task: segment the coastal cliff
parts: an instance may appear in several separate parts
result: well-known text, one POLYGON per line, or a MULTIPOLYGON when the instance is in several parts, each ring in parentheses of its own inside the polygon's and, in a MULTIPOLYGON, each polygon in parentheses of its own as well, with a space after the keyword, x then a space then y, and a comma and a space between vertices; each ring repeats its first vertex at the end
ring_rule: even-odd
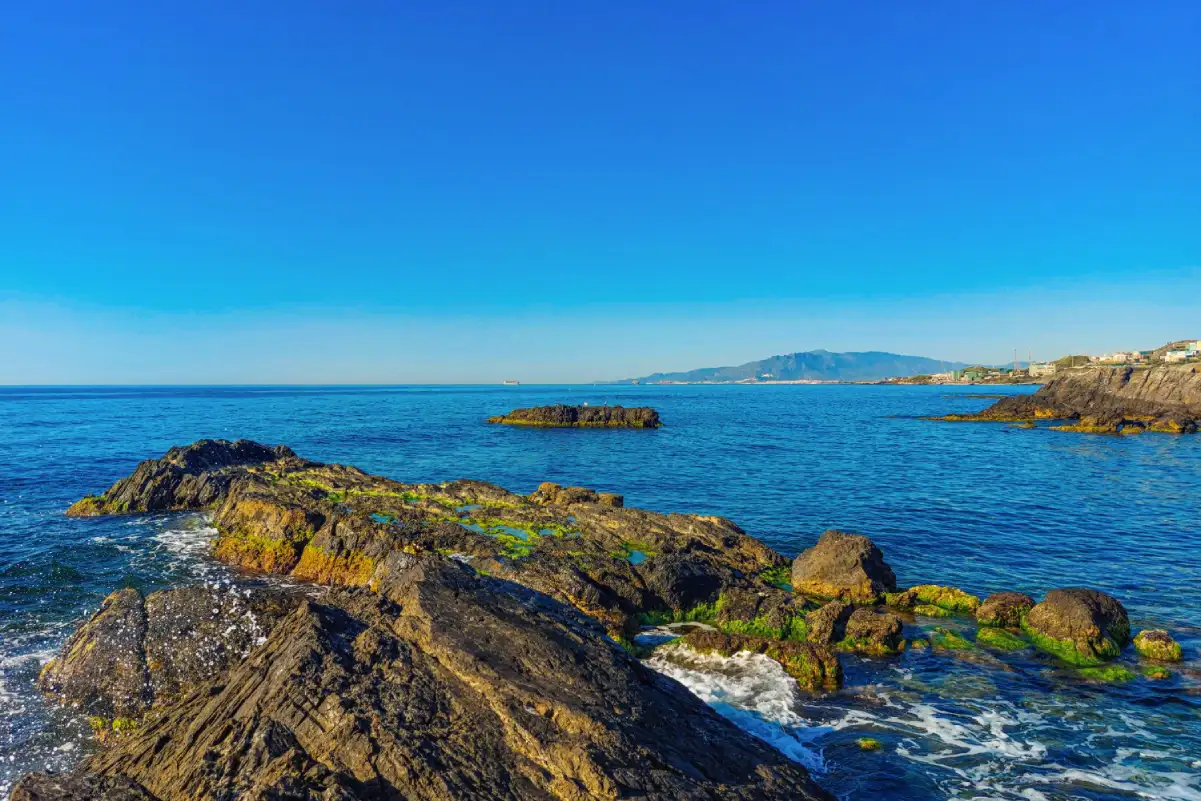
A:
POLYGON ((662 425, 658 413, 650 407, 594 406, 570 406, 560 404, 549 406, 516 409, 506 414, 488 418, 489 423, 498 424, 543 427, 648 428, 657 428, 662 425))
POLYGON ((1046 420, 1073 421, 1058 427, 1065 430, 1135 433, 1146 430, 1174 433, 1194 433, 1201 422, 1201 371, 1194 365, 1163 365, 1146 368, 1132 367, 1092 367, 1060 371, 1034 394, 1004 398, 980 413, 969 415, 950 415, 941 419, 955 421, 984 421, 1030 423, 1046 420))
MULTIPOLYGON (((258 801, 508 800, 667 799, 829 799, 800 765, 727 721, 676 682, 639 662, 651 646, 637 636, 648 627, 672 640, 656 647, 708 654, 756 653, 778 663, 800 693, 836 692, 843 682, 842 653, 888 660, 911 646, 945 651, 1039 649, 1082 676, 1129 681, 1135 674, 1111 663, 1133 639, 1121 602, 1093 589, 1049 591, 1042 602, 1012 592, 981 599, 957 588, 926 584, 901 589, 881 550, 864 536, 830 530, 792 562, 723 518, 628 509, 620 495, 546 483, 527 497, 478 480, 408 485, 346 466, 308 461, 283 447, 207 439, 144 462, 104 493, 81 500, 68 511, 74 517, 188 510, 208 512, 218 532, 212 555, 249 573, 288 577, 281 586, 250 587, 231 594, 207 584, 142 594, 133 588, 114 592, 41 672, 41 689, 86 714, 105 748, 65 775, 29 774, 14 787, 13 800, 173 801, 236 798, 258 801), (906 624, 917 616, 967 619, 979 627, 975 643, 946 627, 906 640, 906 624)), ((1162 662, 1175 644, 1166 631, 1133 638, 1140 653, 1162 662)))

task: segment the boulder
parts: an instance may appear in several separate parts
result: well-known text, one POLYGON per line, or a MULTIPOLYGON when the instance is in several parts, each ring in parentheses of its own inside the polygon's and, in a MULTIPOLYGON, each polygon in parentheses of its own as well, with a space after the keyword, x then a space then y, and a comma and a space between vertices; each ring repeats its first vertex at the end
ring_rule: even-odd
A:
POLYGON ((1009 628, 1020 628, 1022 619, 1035 604, 1034 599, 1024 593, 1010 592, 998 592, 990 595, 984 600, 976 611, 977 622, 982 625, 1009 628))
POLYGON ((529 496, 530 501, 539 504, 547 504, 565 506, 576 503, 594 503, 617 508, 624 506, 623 496, 614 493, 600 492, 582 487, 564 487, 552 482, 543 482, 534 493, 529 496))
POLYGON ((1069 588, 1049 591, 1043 601, 1029 610, 1022 622, 1022 627, 1037 647, 1071 664, 1087 666, 1099 664, 1117 657, 1121 650, 1130 640, 1130 628, 1127 613, 1121 603, 1111 596, 1096 590, 1081 588, 1069 588))
POLYGON ((1176 662, 1182 660, 1182 649, 1180 645, 1166 630, 1143 630, 1134 638, 1133 643, 1136 650, 1143 657, 1157 661, 1176 662))
POLYGON ((896 591, 896 579, 894 573, 884 560, 882 553, 867 537, 831 529, 823 534, 816 545, 806 550, 795 559, 792 569, 792 584, 795 592, 862 603, 874 603, 882 593, 896 591))
POLYGON ((903 623, 900 618, 893 614, 885 612, 879 612, 869 608, 857 608, 850 615, 845 623, 844 637, 838 644, 839 648, 876 655, 895 654, 904 648, 903 623))

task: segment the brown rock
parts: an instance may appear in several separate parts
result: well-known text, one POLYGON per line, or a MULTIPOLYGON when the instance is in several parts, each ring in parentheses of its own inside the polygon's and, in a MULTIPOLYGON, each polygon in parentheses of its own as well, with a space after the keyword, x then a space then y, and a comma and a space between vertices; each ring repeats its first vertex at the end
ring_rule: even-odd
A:
POLYGON ((1130 642, 1130 627, 1126 610, 1115 598, 1097 590, 1078 588, 1069 588, 1049 591, 1043 601, 1031 608, 1021 624, 1036 646, 1057 656, 1072 664, 1094 665, 1117 657, 1123 647, 1130 642))
POLYGON ((1010 592, 998 592, 990 595, 986 598, 976 612, 976 619, 981 625, 1012 628, 1020 628, 1023 616, 1035 605, 1034 599, 1024 593, 1010 592))
POLYGON ((845 626, 845 636, 839 646, 864 653, 879 654, 893 654, 902 649, 904 642, 902 621, 896 615, 867 608, 857 608, 849 617, 845 626))
POLYGON ((824 597, 864 603, 874 602, 882 593, 896 591, 896 578, 879 549, 865 536, 831 530, 824 533, 815 546, 803 552, 793 563, 792 578, 793 591, 824 597))

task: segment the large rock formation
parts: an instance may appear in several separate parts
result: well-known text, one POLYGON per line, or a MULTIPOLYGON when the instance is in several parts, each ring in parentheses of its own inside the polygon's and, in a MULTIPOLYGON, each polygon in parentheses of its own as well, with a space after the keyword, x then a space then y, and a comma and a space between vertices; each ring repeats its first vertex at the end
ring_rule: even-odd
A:
POLYGON ((1134 432, 1146 430, 1180 433, 1194 433, 1201 422, 1201 368, 1186 364, 1145 367, 1092 367, 1062 370, 1035 393, 1004 398, 982 412, 968 415, 949 415, 940 419, 956 421, 1030 422, 1053 419, 1076 421, 1060 428, 1092 432, 1134 432))
POLYGON ((881 551, 865 536, 831 530, 824 533, 817 544, 797 557, 792 566, 792 585, 795 591, 825 598, 835 598, 851 602, 872 603, 885 592, 896 591, 896 579, 894 573, 884 560, 881 551))
POLYGON ((1020 624, 1036 646, 1071 664, 1087 666, 1094 665, 1116 658, 1124 646, 1130 642, 1130 627, 1126 611, 1118 600, 1100 591, 1081 588, 1070 588, 1049 591, 1042 602, 1031 608, 1020 624))
POLYGON ((658 413, 651 407, 593 406, 570 406, 558 405, 516 409, 506 414, 488 418, 488 423, 544 427, 658 428, 661 424, 658 413))
MULTIPOLYGON (((566 605, 517 585, 482 575, 438 554, 410 555, 396 549, 387 555, 374 573, 374 589, 350 588, 333 591, 320 601, 300 600, 250 655, 159 708, 138 730, 86 760, 69 776, 29 775, 15 787, 13 801, 86 798, 113 801, 173 801, 238 798, 247 801, 363 801, 479 799, 583 801, 587 799, 827 799, 800 766, 722 718, 673 680, 649 670, 606 637, 598 624, 566 605)), ((837 661, 813 646, 785 649, 797 672, 838 672, 837 661)))

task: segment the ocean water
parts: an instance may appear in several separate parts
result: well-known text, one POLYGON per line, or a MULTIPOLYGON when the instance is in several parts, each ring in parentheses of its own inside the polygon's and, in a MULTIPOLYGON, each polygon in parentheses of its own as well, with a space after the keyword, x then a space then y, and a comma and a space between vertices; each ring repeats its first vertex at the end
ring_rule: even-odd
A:
MULTIPOLYGON (((212 530, 198 514, 77 520, 61 516, 72 499, 105 488, 143 459, 202 437, 248 438, 289 445, 306 458, 347 463, 407 482, 475 477, 526 493, 545 480, 622 492, 630 506, 727 516, 790 557, 809 545, 829 526, 867 533, 879 544, 903 585, 944 582, 980 594, 1009 589, 1039 595, 1053 587, 1086 585, 1106 590, 1124 601, 1135 628, 1168 627, 1185 646, 1186 660, 1168 680, 1109 685, 1090 682, 1038 655, 912 651, 891 660, 846 658, 847 689, 831 697, 802 695, 776 664, 760 656, 702 657, 667 648, 649 664, 683 682, 718 711, 809 767, 828 790, 849 799, 1201 799, 1201 436, 1094 436, 984 424, 937 424, 921 416, 977 410, 992 402, 968 388, 871 386, 516 387, 172 388, 0 388, 0 799, 28 769, 66 769, 91 748, 85 720, 40 698, 33 684, 40 667, 111 589, 126 584, 150 589, 191 582, 230 585, 242 580, 204 556, 212 530), (484 417, 516 407, 555 402, 656 406, 667 424, 659 431, 542 430, 487 426, 484 417), (882 751, 861 751, 855 741, 866 736, 882 741, 882 751)), ((941 624, 970 633, 970 624, 918 619, 909 634, 941 624)))

